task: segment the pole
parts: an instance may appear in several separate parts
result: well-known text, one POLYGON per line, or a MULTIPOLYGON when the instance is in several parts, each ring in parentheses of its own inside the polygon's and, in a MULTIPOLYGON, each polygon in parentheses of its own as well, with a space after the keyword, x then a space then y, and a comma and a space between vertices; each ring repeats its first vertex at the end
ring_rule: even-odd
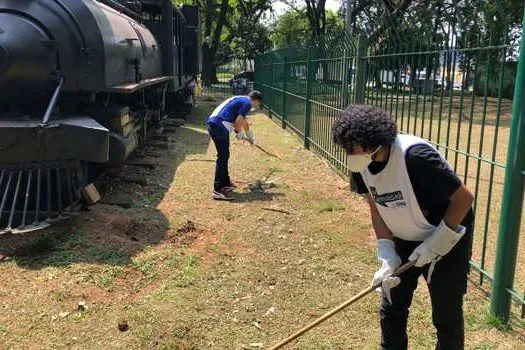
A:
POLYGON ((348 105, 348 93, 349 75, 349 71, 350 69, 347 58, 347 52, 346 48, 344 49, 343 50, 343 68, 342 75, 343 73, 342 86, 342 94, 341 109, 344 110, 348 105))
MULTIPOLYGON (((523 204, 525 157, 525 104, 525 37, 522 37, 513 104, 510 135, 509 140, 504 187, 497 245, 497 249, 491 300, 491 312, 504 321, 508 321, 510 312, 511 295, 508 291, 513 285, 519 241, 519 234, 523 204)), ((524 12, 523 23, 525 29, 525 10, 524 12)))
POLYGON ((270 87, 268 90, 268 115, 271 120, 272 116, 272 109, 275 108, 274 103, 273 96, 274 92, 273 90, 274 86, 273 75, 273 64, 274 66, 273 56, 271 57, 270 68, 270 87))
POLYGON ((283 76, 282 105, 282 128, 284 129, 286 128, 287 110, 287 90, 288 68, 288 59, 287 55, 284 59, 284 63, 283 70, 284 72, 283 76))
POLYGON ((312 91, 313 85, 315 78, 315 62, 313 62, 313 48, 311 45, 308 49, 307 67, 306 100, 306 108, 304 128, 304 145, 306 149, 309 149, 310 143, 311 122, 312 112, 312 91))
POLYGON ((364 35, 359 35, 358 39, 356 63, 356 73, 354 91, 354 104, 363 104, 365 101, 366 75, 366 69, 367 63, 365 58, 367 50, 367 44, 364 35))

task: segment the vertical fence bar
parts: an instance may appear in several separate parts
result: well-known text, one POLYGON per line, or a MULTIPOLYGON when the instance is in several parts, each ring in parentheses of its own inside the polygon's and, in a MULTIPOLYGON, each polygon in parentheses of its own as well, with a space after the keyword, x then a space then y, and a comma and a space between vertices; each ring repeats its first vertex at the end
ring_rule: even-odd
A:
POLYGON ((282 97, 282 117, 281 115, 282 123, 282 128, 284 129, 286 128, 287 112, 287 90, 288 70, 288 58, 286 57, 284 58, 283 69, 283 88, 282 92, 283 96, 282 97))
POLYGON ((356 61, 356 72, 354 92, 354 104, 363 104, 365 101, 366 75, 366 57, 365 59, 367 48, 366 43, 366 39, 363 35, 359 35, 358 37, 356 61))
POLYGON ((347 52, 346 47, 343 51, 343 57, 342 70, 343 78, 342 85, 343 83, 342 90, 342 94, 341 109, 345 109, 348 105, 348 98, 349 90, 348 92, 349 76, 349 69, 347 61, 347 52))
POLYGON ((274 64, 272 55, 271 57, 270 55, 270 72, 268 95, 268 101, 269 99, 268 106, 268 115, 271 120, 272 118, 272 109, 274 109, 274 98, 273 100, 274 91, 273 89, 275 88, 273 78, 273 68, 274 64))
MULTIPOLYGON (((356 68, 355 73, 354 85, 352 90, 354 91, 354 104, 365 104, 365 97, 367 77, 367 61, 366 57, 367 51, 367 43, 366 39, 364 35, 360 34, 357 38, 357 44, 356 46, 357 50, 356 54, 355 63, 356 68)), ((357 188, 350 175, 350 188, 352 192, 357 192, 357 188)))
POLYGON ((312 58, 312 46, 308 46, 307 67, 307 72, 306 95, 306 108, 304 128, 304 145, 306 149, 309 149, 310 145, 311 119, 312 119, 312 94, 313 82, 315 78, 315 73, 314 68, 316 64, 312 58))
MULTIPOLYGON (((506 171, 499 230, 491 300, 491 312, 505 321, 509 319, 511 298, 509 291, 513 284, 518 250, 519 234, 523 204, 524 176, 522 172, 525 168, 525 121, 525 38, 521 37, 520 52, 513 104, 511 126, 506 167, 506 171)), ((525 29, 525 12, 524 10, 523 23, 525 29)))

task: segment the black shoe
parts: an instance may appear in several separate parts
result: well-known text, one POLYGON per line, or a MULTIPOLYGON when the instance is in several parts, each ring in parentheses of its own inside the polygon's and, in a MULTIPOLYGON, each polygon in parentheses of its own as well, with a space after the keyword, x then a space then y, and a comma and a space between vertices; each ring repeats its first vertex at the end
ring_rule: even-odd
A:
POLYGON ((219 191, 215 191, 215 189, 212 193, 212 198, 216 200, 232 200, 234 199, 231 194, 231 191, 227 190, 225 186, 224 188, 219 191))

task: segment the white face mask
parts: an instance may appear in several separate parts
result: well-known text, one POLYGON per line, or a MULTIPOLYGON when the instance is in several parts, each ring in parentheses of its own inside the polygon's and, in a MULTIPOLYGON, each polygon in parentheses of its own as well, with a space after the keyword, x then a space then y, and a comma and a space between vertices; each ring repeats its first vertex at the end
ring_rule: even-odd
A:
POLYGON ((351 172, 358 173, 363 171, 369 166, 372 161, 372 156, 378 152, 381 147, 380 145, 376 150, 371 153, 367 154, 353 155, 348 155, 347 162, 348 168, 351 172))

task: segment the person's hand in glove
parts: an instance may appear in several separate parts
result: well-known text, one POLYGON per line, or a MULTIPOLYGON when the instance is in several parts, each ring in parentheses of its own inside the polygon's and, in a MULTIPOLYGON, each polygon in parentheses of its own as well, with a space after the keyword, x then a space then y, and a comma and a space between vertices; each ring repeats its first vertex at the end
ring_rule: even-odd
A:
POLYGON ((455 231, 448 227, 446 223, 443 220, 429 238, 428 238, 415 249, 409 257, 409 261, 415 261, 415 267, 421 267, 430 264, 427 279, 427 283, 430 284, 433 271, 436 264, 444 255, 448 254, 453 247, 457 244, 466 231, 465 227, 459 226, 455 231))
POLYGON ((254 145, 256 142, 254 134, 252 129, 250 127, 250 129, 246 131, 246 139, 250 144, 254 145))
POLYGON ((395 249, 395 245, 393 241, 389 239, 378 239, 377 244, 377 255, 378 259, 382 264, 381 268, 375 273, 372 282, 372 287, 379 284, 382 286, 376 289, 376 291, 385 293, 384 295, 390 304, 392 304, 391 289, 399 285, 401 281, 399 277, 391 277, 394 272, 398 269, 402 262, 395 249))
POLYGON ((240 131, 236 131, 235 134, 236 132, 236 138, 238 141, 242 141, 246 139, 245 134, 244 136, 244 132, 240 131))

